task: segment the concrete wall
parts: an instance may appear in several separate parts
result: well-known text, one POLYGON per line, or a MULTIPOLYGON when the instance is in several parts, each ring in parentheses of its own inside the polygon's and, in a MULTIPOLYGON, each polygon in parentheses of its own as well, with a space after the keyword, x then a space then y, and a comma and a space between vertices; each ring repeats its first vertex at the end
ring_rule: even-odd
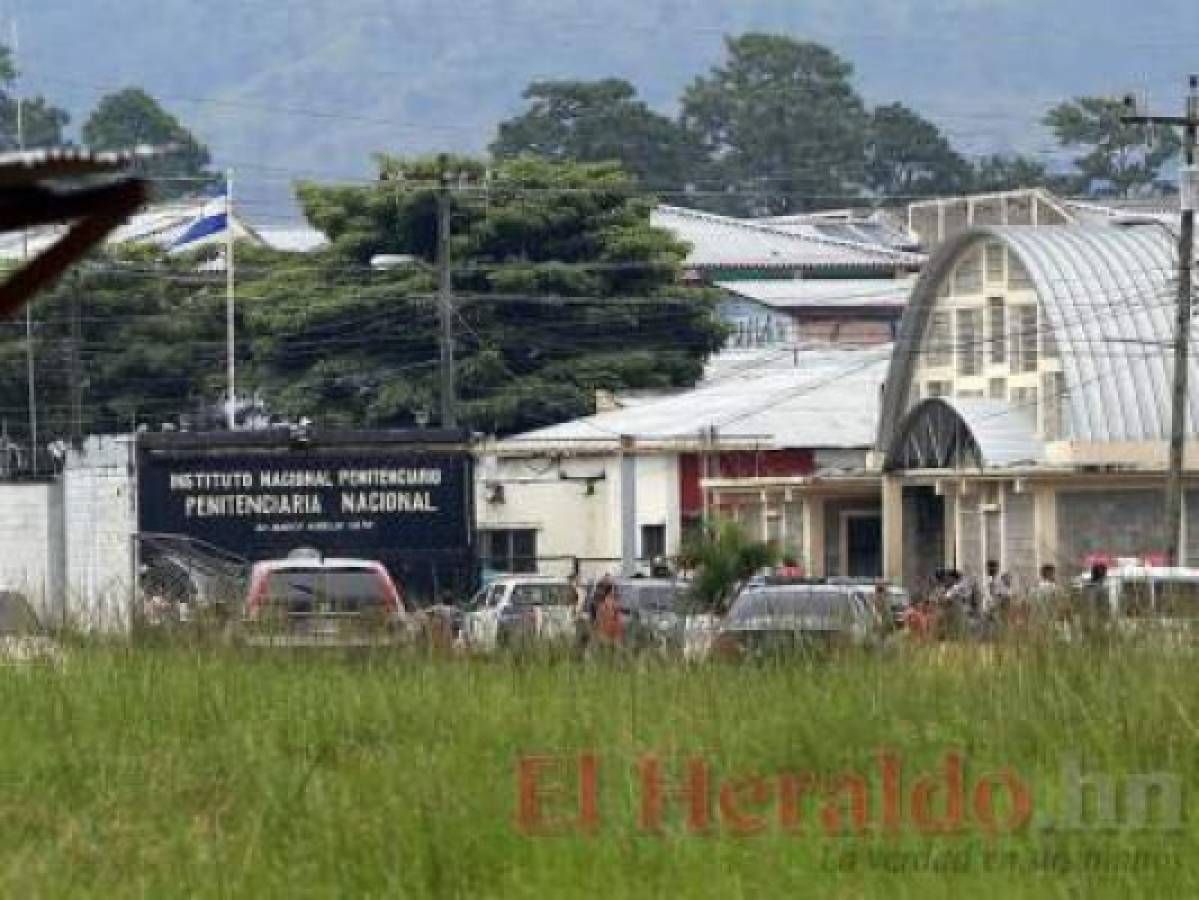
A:
POLYGON ((1017 589, 1029 589, 1036 584, 1038 574, 1037 565, 1038 556, 1035 538, 1035 504, 1033 495, 1029 493, 1017 494, 1008 486, 1004 500, 1004 544, 1003 563, 1005 570, 1010 574, 1017 589))
POLYGON ((0 589, 20 592, 28 598, 43 622, 50 624, 61 617, 61 577, 63 557, 61 486, 49 483, 0 483, 0 589))
POLYGON ((135 492, 127 439, 90 440, 78 454, 71 453, 59 478, 54 483, 0 483, 0 589, 19 591, 27 596, 45 625, 119 631, 127 628, 134 567, 132 538, 136 530, 135 492))
MULTIPOLYGON (((1163 527, 1165 512, 1164 487, 1117 490, 1098 489, 1072 490, 1059 489, 1057 493, 1057 565, 1068 572, 1082 565, 1090 553, 1105 553, 1114 556, 1136 556, 1164 552, 1163 527)), ((1199 491, 1190 490, 1186 495, 1185 535, 1187 565, 1199 566, 1199 491)))
POLYGON ((965 574, 976 575, 982 574, 985 569, 981 516, 981 499, 976 489, 972 492, 959 495, 956 500, 957 530, 957 555, 956 568, 965 574))
POLYGON ((65 590, 68 619, 77 627, 110 631, 128 628, 134 564, 133 537, 136 531, 136 490, 130 459, 130 442, 125 439, 90 440, 78 454, 72 454, 63 475, 63 497, 66 547, 65 590))
POLYGON ((1164 517, 1164 491, 1144 489, 1130 490, 1059 490, 1057 495, 1058 547, 1059 567, 1071 572, 1082 566, 1088 555, 1099 553, 1117 556, 1138 556, 1163 550, 1162 529, 1164 517))

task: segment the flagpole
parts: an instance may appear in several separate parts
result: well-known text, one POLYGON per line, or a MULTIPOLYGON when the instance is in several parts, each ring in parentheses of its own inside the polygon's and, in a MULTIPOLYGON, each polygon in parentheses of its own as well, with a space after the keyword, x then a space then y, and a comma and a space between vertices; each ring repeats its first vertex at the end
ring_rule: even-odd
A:
POLYGON ((235 274, 233 201, 234 177, 232 167, 226 171, 226 284, 227 291, 226 306, 227 398, 227 426, 230 431, 236 430, 236 372, 235 349, 235 274))
MULTIPOLYGON (((36 362, 32 313, 32 304, 25 304, 25 349, 26 353, 27 397, 30 437, 30 468, 35 474, 38 470, 39 446, 39 435, 36 378, 36 362)), ((16 85, 15 113, 18 150, 23 153, 26 149, 22 85, 16 85)), ((15 16, 11 22, 11 57, 14 70, 20 75, 20 46, 18 24, 15 16)), ((22 264, 27 264, 29 256, 29 229, 22 229, 22 264)))

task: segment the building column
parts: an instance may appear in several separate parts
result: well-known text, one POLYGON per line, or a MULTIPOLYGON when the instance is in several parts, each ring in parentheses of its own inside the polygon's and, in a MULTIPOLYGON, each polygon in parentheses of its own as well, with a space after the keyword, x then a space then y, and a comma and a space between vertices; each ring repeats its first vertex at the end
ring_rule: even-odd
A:
POLYGON ((824 531, 825 503, 824 498, 808 496, 804 499, 803 516, 803 552, 805 572, 814 577, 823 577, 825 573, 825 536, 824 531))
POLYGON ((631 577, 637 573, 638 540, 637 492, 636 488, 637 466, 635 440, 631 437, 621 436, 620 471, 621 574, 625 577, 631 577))
POLYGON ((1036 562, 1038 573, 1041 566, 1048 564, 1058 565, 1058 537, 1056 491, 1054 486, 1041 484, 1033 487, 1034 507, 1034 538, 1036 550, 1036 562))
POLYGON ((958 564, 957 558, 958 534, 957 497, 956 491, 951 485, 942 483, 942 497, 944 506, 943 523, 943 534, 942 567, 949 569, 956 568, 958 564))
POLYGON ((882 480, 883 575, 887 580, 898 583, 903 579, 904 532, 903 517, 903 482, 900 476, 885 476, 882 480))

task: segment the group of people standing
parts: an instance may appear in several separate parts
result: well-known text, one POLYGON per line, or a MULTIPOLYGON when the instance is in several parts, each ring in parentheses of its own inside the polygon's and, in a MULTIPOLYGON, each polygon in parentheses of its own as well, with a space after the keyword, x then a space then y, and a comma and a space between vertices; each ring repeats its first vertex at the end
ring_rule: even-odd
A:
POLYGON ((997 561, 986 562, 985 575, 980 578, 967 577, 955 569, 937 569, 928 588, 916 597, 906 614, 906 628, 913 638, 942 640, 989 639, 1014 630, 1028 632, 1048 628, 1061 614, 1063 594, 1058 585, 1056 567, 1051 564, 1042 566, 1036 586, 1030 591, 1016 592, 1010 574, 1002 571, 997 561))

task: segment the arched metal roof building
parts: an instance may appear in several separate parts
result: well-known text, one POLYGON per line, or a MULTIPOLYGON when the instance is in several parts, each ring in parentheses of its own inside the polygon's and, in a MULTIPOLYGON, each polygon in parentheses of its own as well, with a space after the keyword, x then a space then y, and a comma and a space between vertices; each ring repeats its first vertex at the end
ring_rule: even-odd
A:
MULTIPOLYGON (((1122 226, 998 226, 973 229, 946 243, 929 263, 911 296, 886 382, 878 439, 879 450, 889 452, 913 406, 912 383, 918 357, 943 280, 950 278, 960 258, 979 244, 999 242, 1006 246, 1010 258, 1024 267, 1037 297, 1040 327, 1050 330, 1059 350, 1063 377, 1061 439, 1078 443, 1161 441, 1168 432, 1177 256, 1174 237, 1166 226, 1156 223, 1122 226)), ((1199 360, 1191 356, 1190 434, 1199 420, 1199 360)))

